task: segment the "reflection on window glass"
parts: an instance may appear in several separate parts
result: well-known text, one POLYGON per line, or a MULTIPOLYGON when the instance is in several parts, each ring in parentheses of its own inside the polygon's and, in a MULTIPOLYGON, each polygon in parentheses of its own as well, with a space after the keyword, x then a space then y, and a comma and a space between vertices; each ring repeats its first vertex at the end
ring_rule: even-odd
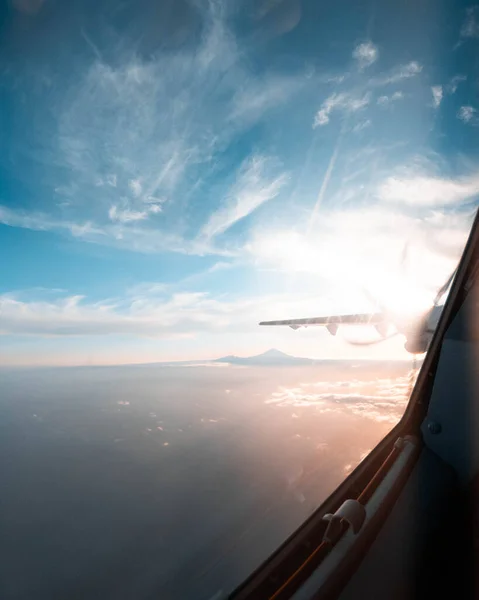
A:
POLYGON ((2 482, 0 597, 10 599, 87 597, 221 600, 265 559, 316 509, 401 418, 463 250, 479 196, 478 98, 479 9, 471 4, 316 2, 312 0, 143 0, 139 2, 12 0, 1 11, 0 243, 3 258, 0 297, 0 466, 2 482))

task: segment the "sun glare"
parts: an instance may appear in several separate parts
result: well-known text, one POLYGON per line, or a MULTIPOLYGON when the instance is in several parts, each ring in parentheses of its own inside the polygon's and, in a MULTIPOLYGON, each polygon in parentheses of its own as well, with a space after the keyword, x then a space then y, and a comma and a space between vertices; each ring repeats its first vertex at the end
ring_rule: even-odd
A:
POLYGON ((432 307, 434 296, 431 292, 420 287, 417 283, 399 275, 394 275, 379 282, 375 294, 380 304, 387 310, 397 315, 404 317, 419 315, 423 313, 432 307))
MULTIPOLYGON (((249 249, 253 256, 257 266, 270 268, 290 274, 311 274, 311 279, 318 278, 329 281, 328 295, 331 299, 341 289, 339 300, 343 310, 350 312, 386 311, 402 321, 421 316, 432 307, 438 290, 453 270, 453 260, 436 253, 419 237, 414 237, 400 226, 396 236, 381 236, 381 248, 377 239, 357 234, 349 221, 337 223, 333 236, 327 230, 308 235, 286 229, 258 232, 249 249)), ((358 228, 357 217, 353 224, 358 228)))

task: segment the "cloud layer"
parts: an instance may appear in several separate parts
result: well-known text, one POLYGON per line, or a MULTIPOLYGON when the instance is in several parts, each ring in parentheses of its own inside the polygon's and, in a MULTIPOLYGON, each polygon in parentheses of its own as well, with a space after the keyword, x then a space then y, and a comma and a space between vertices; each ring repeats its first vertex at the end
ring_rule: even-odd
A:
POLYGON ((279 313, 287 314, 299 310, 311 311, 316 301, 308 295, 285 294, 217 298, 206 292, 189 291, 171 293, 160 285, 145 285, 130 297, 109 299, 93 302, 82 296, 68 296, 56 294, 58 298, 46 300, 35 300, 25 299, 19 294, 0 294, 0 334, 7 335, 67 336, 112 335, 130 335, 155 338, 171 338, 195 335, 202 332, 241 331, 257 331, 257 324, 264 314, 279 313))
POLYGON ((265 402, 285 408, 289 407, 293 408, 312 407, 321 414, 335 414, 342 415, 349 414, 377 422, 395 425, 403 415, 409 398, 410 391, 417 374, 413 371, 408 375, 394 379, 375 379, 368 381, 349 380, 342 382, 318 382, 314 384, 303 383, 300 387, 290 388, 282 387, 265 402))

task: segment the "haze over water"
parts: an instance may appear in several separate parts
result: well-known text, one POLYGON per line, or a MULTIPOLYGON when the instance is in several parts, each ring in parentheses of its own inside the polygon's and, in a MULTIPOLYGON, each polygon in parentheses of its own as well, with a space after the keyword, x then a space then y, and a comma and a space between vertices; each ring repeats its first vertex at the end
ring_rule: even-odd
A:
POLYGON ((2 474, 0 561, 0 596, 6 599, 100 598, 117 600, 151 598, 197 600, 222 597, 236 586, 305 520, 401 417, 410 386, 409 363, 354 363, 329 361, 308 366, 235 366, 212 362, 209 366, 146 366, 1 370, 0 384, 0 467, 2 474))

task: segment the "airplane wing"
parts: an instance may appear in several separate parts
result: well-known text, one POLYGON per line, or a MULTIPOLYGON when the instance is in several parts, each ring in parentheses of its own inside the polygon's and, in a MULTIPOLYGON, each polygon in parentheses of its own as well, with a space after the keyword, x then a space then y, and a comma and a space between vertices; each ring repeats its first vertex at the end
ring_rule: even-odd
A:
POLYGON ((339 325, 380 325, 387 322, 383 313, 365 313, 363 314, 354 314, 316 317, 295 319, 268 321, 263 321, 258 324, 262 326, 288 326, 293 329, 298 329, 302 327, 315 326, 325 326, 332 335, 335 335, 339 325))

